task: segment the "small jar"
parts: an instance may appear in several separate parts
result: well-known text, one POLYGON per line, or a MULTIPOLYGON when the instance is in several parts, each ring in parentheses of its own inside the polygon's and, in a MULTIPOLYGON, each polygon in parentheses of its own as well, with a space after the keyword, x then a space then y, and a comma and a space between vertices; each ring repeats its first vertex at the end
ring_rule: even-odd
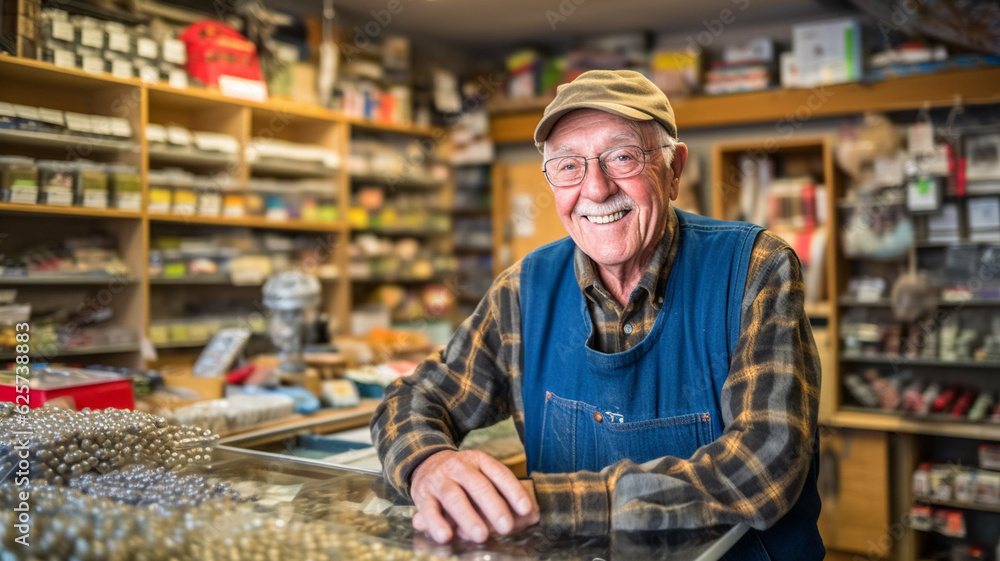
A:
POLYGON ((38 200, 38 170, 32 158, 17 156, 0 156, 0 201, 27 204, 36 204, 38 200))
POLYGON ((52 160, 41 160, 37 162, 38 169, 39 196, 38 203, 56 206, 72 206, 74 199, 74 188, 76 183, 77 165, 71 162, 52 160))

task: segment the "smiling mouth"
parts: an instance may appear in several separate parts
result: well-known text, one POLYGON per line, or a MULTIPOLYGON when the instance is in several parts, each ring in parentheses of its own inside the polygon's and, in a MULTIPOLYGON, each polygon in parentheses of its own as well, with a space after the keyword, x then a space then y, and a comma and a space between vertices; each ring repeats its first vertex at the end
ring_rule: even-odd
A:
POLYGON ((623 210, 612 214, 600 216, 593 216, 587 215, 586 218, 591 222, 597 224, 606 224, 618 221, 631 211, 629 210, 623 210))

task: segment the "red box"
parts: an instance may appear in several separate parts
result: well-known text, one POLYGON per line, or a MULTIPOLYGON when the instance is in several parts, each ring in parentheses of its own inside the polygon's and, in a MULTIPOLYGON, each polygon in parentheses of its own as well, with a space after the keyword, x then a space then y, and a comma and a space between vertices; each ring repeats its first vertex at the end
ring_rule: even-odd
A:
POLYGON ((260 82, 262 79, 255 45, 230 26, 218 21, 206 20, 192 24, 178 36, 187 45, 187 72, 193 77, 201 81, 207 86, 217 86, 220 76, 226 75, 260 82))
MULTIPOLYGON (((58 398, 68 398, 76 410, 81 410, 85 408, 100 409, 111 407, 122 409, 134 409, 135 405, 131 379, 109 372, 64 367, 51 367, 46 369, 33 370, 29 379, 28 404, 29 408, 39 408, 58 398)), ((24 403, 24 393, 18 401, 17 382, 13 372, 7 371, 0 374, 0 400, 20 404, 24 403)))

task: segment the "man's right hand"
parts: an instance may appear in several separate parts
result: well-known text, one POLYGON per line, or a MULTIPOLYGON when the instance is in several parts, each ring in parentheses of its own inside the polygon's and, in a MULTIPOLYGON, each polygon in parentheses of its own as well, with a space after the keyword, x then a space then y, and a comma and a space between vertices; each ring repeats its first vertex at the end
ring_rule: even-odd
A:
POLYGON ((456 530, 460 538, 479 543, 484 542, 493 531, 503 535, 538 523, 539 513, 531 482, 522 482, 504 465, 484 452, 470 450, 466 451, 444 451, 436 453, 426 459, 414 470, 411 480, 411 496, 417 509, 413 519, 414 529, 425 532, 440 544, 450 540, 456 530))

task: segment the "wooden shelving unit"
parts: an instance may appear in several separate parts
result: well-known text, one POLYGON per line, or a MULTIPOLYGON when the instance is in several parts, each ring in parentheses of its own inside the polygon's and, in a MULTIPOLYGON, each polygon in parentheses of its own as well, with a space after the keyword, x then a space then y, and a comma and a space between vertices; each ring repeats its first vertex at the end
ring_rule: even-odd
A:
MULTIPOLYGON (((342 217, 349 207, 351 179, 344 169, 266 161, 248 163, 245 150, 252 138, 271 138, 320 145, 337 152, 346 163, 353 129, 396 135, 433 138, 437 142, 447 142, 447 131, 436 128, 371 122, 346 116, 324 108, 304 106, 282 100, 260 103, 228 98, 214 91, 172 88, 164 84, 150 84, 56 67, 48 63, 0 55, 0 101, 127 118, 134 133, 132 141, 82 139, 70 136, 0 130, 0 153, 67 159, 84 157, 136 166, 143 176, 143 210, 137 211, 0 203, 0 218, 11 231, 33 231, 27 238, 35 242, 66 231, 75 233, 95 229, 107 231, 117 238, 122 255, 135 276, 126 280, 112 280, 126 286, 114 299, 115 318, 141 336, 147 336, 151 319, 170 319, 156 315, 155 304, 196 284, 209 291, 243 288, 230 282, 151 279, 147 273, 151 238, 161 227, 177 232, 238 227, 306 234, 328 240, 328 263, 336 266, 340 276, 323 278, 324 307, 330 314, 332 324, 343 332, 348 329, 353 281, 342 273, 348 270, 347 245, 351 231, 346 222, 277 221, 255 216, 238 217, 161 214, 147 212, 149 170, 170 166, 187 168, 196 173, 223 177, 229 188, 244 189, 252 176, 280 179, 319 178, 330 181, 332 193, 342 217), (242 149, 234 155, 149 146, 144 135, 146 123, 177 124, 194 131, 226 133, 238 139, 242 149), (86 151, 74 149, 79 145, 87 146, 86 151)), ((70 285, 101 287, 103 279, 0 278, 0 285, 31 285, 33 290, 70 285)), ((138 345, 83 349, 80 353, 118 356, 112 363, 139 368, 143 364, 138 345)), ((448 182, 403 181, 399 187, 448 190, 448 182)), ((445 194, 442 207, 451 202, 445 194)))
MULTIPOLYGON (((994 85, 1000 82, 1000 68, 971 69, 900 78, 868 84, 853 83, 807 89, 782 89, 717 96, 704 96, 671 100, 681 135, 686 130, 770 122, 787 123, 789 113, 800 107, 808 108, 810 118, 860 114, 869 111, 894 111, 953 106, 958 98, 965 105, 1000 103, 1000 93, 994 85)), ((491 134, 497 144, 531 143, 533 132, 549 99, 539 99, 500 107, 492 113, 491 134)))

